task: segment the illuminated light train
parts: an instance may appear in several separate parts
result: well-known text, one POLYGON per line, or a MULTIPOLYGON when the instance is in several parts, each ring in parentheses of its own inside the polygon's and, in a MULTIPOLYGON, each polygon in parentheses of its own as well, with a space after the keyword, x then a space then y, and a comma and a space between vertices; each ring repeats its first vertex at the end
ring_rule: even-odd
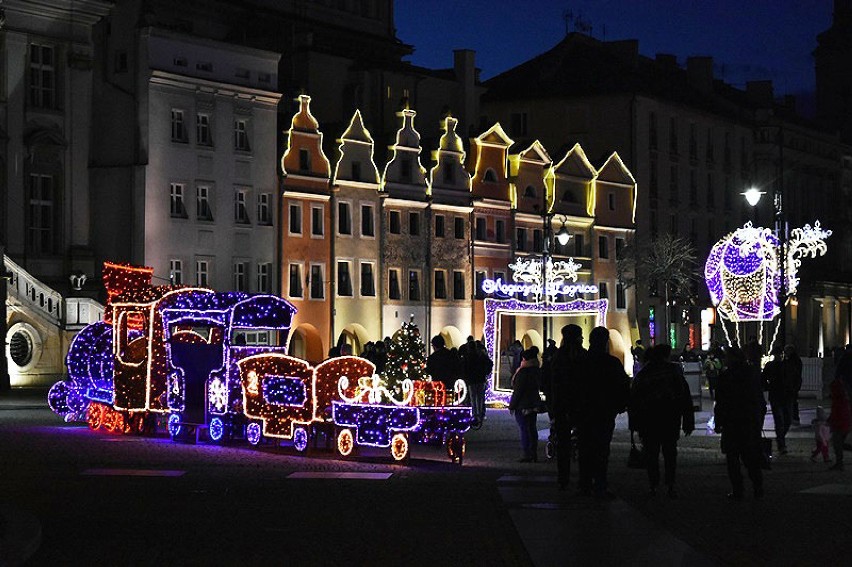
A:
POLYGON ((410 441, 445 444, 451 460, 461 464, 464 453, 464 435, 472 421, 471 408, 459 404, 467 396, 461 381, 453 392, 436 397, 433 390, 442 389, 442 383, 404 381, 402 401, 382 386, 371 361, 351 356, 330 359, 315 366, 286 354, 287 337, 296 307, 278 296, 237 292, 218 293, 201 288, 150 285, 151 269, 109 264, 103 270, 110 301, 104 321, 89 325, 77 334, 67 353, 68 379, 54 384, 48 395, 49 406, 68 421, 87 421, 90 428, 125 434, 155 434, 159 416, 166 419, 168 432, 174 440, 198 440, 204 430, 213 443, 242 437, 254 446, 266 439, 290 440, 298 452, 304 452, 323 435, 327 446, 333 438, 340 456, 349 456, 358 445, 389 447, 395 461, 408 459, 410 441))

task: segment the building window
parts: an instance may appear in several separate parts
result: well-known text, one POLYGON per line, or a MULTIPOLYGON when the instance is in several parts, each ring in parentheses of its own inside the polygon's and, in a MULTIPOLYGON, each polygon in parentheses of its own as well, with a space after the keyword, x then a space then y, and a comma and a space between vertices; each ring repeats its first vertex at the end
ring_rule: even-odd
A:
POLYGON ((248 291, 248 283, 247 276, 248 266, 246 262, 235 262, 233 265, 233 289, 236 291, 248 291))
POLYGON ((599 236, 598 240, 599 246, 599 252, 598 257, 602 259, 609 259, 608 240, 608 236, 599 236))
POLYGON ((174 142, 187 143, 187 136, 186 127, 184 119, 184 114, 183 110, 173 109, 171 111, 171 140, 174 142))
POLYGON ((210 116, 206 114, 197 114, 196 128, 197 144, 205 146, 212 146, 212 135, 210 125, 210 116))
POLYGON ((456 239, 465 239, 465 219, 461 217, 454 217, 454 235, 456 239))
POLYGON ((616 237, 615 241, 616 247, 615 251, 616 259, 620 259, 622 255, 623 250, 625 246, 625 238, 616 237))
POLYGON ((725 211, 730 211, 732 207, 731 204, 731 194, 730 177, 725 175, 724 187, 723 200, 723 206, 725 211))
POLYGON ((234 150, 250 152, 250 147, 248 133, 248 127, 247 120, 234 120, 234 150))
POLYGON ((389 211, 389 232, 392 234, 401 234, 401 216, 399 211, 389 211))
POLYGON ((183 284, 183 279, 182 260, 176 259, 170 259, 170 265, 169 276, 170 284, 175 285, 179 285, 183 284))
POLYGON ((310 286, 310 299, 324 299, 324 273, 323 265, 313 264, 311 265, 310 286))
POLYGON ((323 208, 316 206, 312 206, 311 211, 311 232, 312 236, 324 236, 324 225, 323 208))
POLYGON ((196 220, 212 221, 213 219, 212 209, 210 203, 210 188, 207 186, 197 186, 196 205, 196 220))
POLYGON ((626 301, 625 288, 623 283, 619 282, 616 285, 616 309, 626 309, 626 301))
POLYGON ((487 168, 483 176, 483 181, 487 183, 496 183, 498 181, 496 172, 491 168, 487 168))
POLYGON ((696 205, 698 201, 697 175, 694 169, 690 169, 690 187, 689 191, 690 197, 690 205, 696 205))
POLYGON ((615 194, 611 192, 609 192, 607 198, 608 196, 608 209, 611 211, 615 211, 615 194))
POLYGON ((677 237, 679 232, 678 221, 678 216, 672 212, 670 215, 670 234, 675 237, 677 237))
POLYGON ((453 273, 453 300, 464 300, 466 296, 465 291, 465 275, 463 271, 454 270, 453 273))
POLYGON ((443 300, 447 299, 446 276, 446 272, 443 270, 435 270, 434 275, 434 298, 437 299, 443 300))
POLYGON ((698 159, 697 131, 697 127, 695 123, 691 123, 689 131, 689 158, 694 161, 698 159))
POLYGON ((669 199, 672 204, 678 204, 678 184, 679 170, 677 165, 670 166, 669 193, 669 199))
POLYGON ((247 211, 247 191, 245 190, 239 189, 235 191, 234 198, 234 221, 240 224, 248 224, 250 221, 247 211))
POLYGON ((209 283, 209 260, 196 260, 196 286, 201 287, 208 287, 209 283))
POLYGON ((374 207, 371 205, 361 205, 361 230, 362 236, 369 237, 375 237, 374 207))
POLYGON ((356 161, 351 163, 351 177, 352 181, 361 182, 361 163, 356 161))
POLYGON ((655 112, 649 112, 649 148, 652 150, 656 150, 658 147, 657 117, 655 112))
POLYGON ((302 171, 309 171, 311 168, 311 155, 308 149, 299 149, 299 169, 302 171))
POLYGON ((519 251, 525 251, 527 247, 527 228, 516 228, 516 249, 519 251))
POLYGON ((388 273, 389 277, 389 299, 394 300, 401 300, 401 294, 399 278, 399 269, 390 269, 388 273))
POLYGON ((658 171, 657 161, 655 158, 651 158, 649 162, 649 197, 652 199, 658 199, 659 188, 658 171))
POLYGON ((443 168, 443 179, 444 183, 449 185, 455 183, 455 170, 452 163, 445 163, 443 168))
POLYGON ((713 133, 712 128, 708 128, 707 133, 707 139, 706 158, 707 162, 714 162, 715 158, 714 154, 714 150, 713 133))
POLYGON ((295 298, 303 298, 302 271, 302 265, 297 263, 291 263, 289 266, 289 296, 295 298))
POLYGON ((574 241, 575 249, 575 255, 579 257, 586 257, 584 246, 584 234, 573 234, 572 237, 574 241))
POLYGON ((412 236, 419 236, 420 232, 420 214, 417 212, 409 212, 409 234, 412 236))
POLYGON ((361 296, 373 297, 376 295, 375 286, 373 264, 368 262, 362 262, 360 268, 360 292, 361 296))
POLYGON ((257 272, 257 292, 269 293, 271 289, 271 263, 258 263, 257 272))
POLYGON ((506 238, 505 221, 503 220, 495 220, 495 232, 496 242, 501 243, 506 243, 506 238))
POLYGON ((353 291, 351 278, 350 263, 347 261, 337 261, 337 295, 343 297, 350 297, 353 295, 353 291))
POLYGON ((475 220, 475 226, 476 240, 486 240, 487 235, 486 224, 486 219, 483 217, 477 217, 475 220))
POLYGON ((400 164, 400 173, 401 181, 406 183, 410 183, 413 177, 412 170, 412 159, 407 157, 401 159, 400 164))
POLYGON ((294 235, 302 235, 302 207, 301 203, 289 203, 289 234, 294 235))
POLYGON ((445 215, 435 215, 435 236, 438 238, 443 238, 445 235, 445 215))
POLYGON ((409 293, 408 295, 409 301, 420 301, 421 297, 420 292, 420 272, 416 270, 409 270, 409 293))
POLYGON ((30 103, 33 107, 51 109, 57 107, 56 84, 55 49, 51 46, 32 44, 29 47, 29 69, 30 103))
POLYGON ((344 202, 338 202, 338 235, 352 235, 352 227, 351 208, 350 203, 344 202))
POLYGON ((599 298, 602 299, 607 299, 608 297, 608 291, 607 282, 599 282, 599 298))
POLYGON ((272 225, 271 205, 272 197, 271 193, 262 193, 258 195, 258 224, 265 225, 272 225))
POLYGON ((184 198, 185 184, 181 183, 170 183, 170 216, 173 218, 188 218, 184 198))
POLYGON ((527 135, 528 119, 527 121, 528 116, 526 112, 522 113, 512 113, 510 121, 511 126, 511 130, 514 136, 523 136, 527 135))
POLYGON ((476 299, 481 300, 485 298, 485 294, 482 288, 483 283, 487 276, 486 271, 475 271, 475 286, 474 295, 476 299))
POLYGON ((56 244, 56 215, 54 181, 53 175, 29 174, 29 181, 28 251, 37 254, 51 254, 55 252, 56 244))
POLYGON ((658 232, 658 219, 656 211, 650 211, 649 219, 651 239, 656 239, 658 232))
POLYGON ((533 251, 540 253, 543 252, 543 230, 533 230, 533 251))

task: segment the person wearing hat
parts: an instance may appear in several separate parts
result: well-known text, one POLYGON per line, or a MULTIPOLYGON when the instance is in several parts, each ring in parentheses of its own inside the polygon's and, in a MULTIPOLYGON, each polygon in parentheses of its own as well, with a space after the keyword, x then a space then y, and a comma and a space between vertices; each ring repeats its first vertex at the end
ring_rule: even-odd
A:
POLYGON ((426 363, 426 373, 435 381, 443 382, 448 392, 452 391, 455 381, 460 375, 460 361, 458 355, 446 348, 446 344, 444 338, 440 335, 436 335, 431 340, 431 344, 433 351, 428 357, 426 363))

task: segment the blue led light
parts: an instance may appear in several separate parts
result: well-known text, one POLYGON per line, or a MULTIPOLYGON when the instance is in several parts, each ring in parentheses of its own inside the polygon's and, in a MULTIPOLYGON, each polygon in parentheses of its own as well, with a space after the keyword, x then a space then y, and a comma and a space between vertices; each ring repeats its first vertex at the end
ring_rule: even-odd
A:
POLYGON ((174 438, 181 434, 182 427, 180 424, 181 419, 180 415, 176 413, 172 413, 169 417, 168 422, 168 430, 171 437, 174 438))
POLYGON ((300 452, 303 452, 307 449, 309 440, 309 435, 307 431, 304 427, 297 427, 294 432, 293 441, 295 449, 300 452))
POLYGON ((221 418, 215 417, 210 420, 208 430, 211 440, 215 441, 219 441, 223 438, 225 430, 224 424, 221 418))
POLYGON ((256 422, 252 422, 247 425, 246 430, 246 438, 249 443, 254 446, 257 446, 260 442, 262 438, 262 429, 260 424, 256 422))

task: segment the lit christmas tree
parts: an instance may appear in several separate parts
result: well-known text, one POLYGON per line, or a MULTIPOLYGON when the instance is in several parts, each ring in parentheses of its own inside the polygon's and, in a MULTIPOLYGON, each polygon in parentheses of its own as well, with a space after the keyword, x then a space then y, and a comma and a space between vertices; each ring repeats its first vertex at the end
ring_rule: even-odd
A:
POLYGON ((407 378, 413 381, 425 379, 426 349, 418 328, 415 324, 412 315, 410 323, 403 322, 401 329, 395 333, 388 351, 388 357, 383 376, 389 390, 394 391, 401 391, 400 383, 407 378))

